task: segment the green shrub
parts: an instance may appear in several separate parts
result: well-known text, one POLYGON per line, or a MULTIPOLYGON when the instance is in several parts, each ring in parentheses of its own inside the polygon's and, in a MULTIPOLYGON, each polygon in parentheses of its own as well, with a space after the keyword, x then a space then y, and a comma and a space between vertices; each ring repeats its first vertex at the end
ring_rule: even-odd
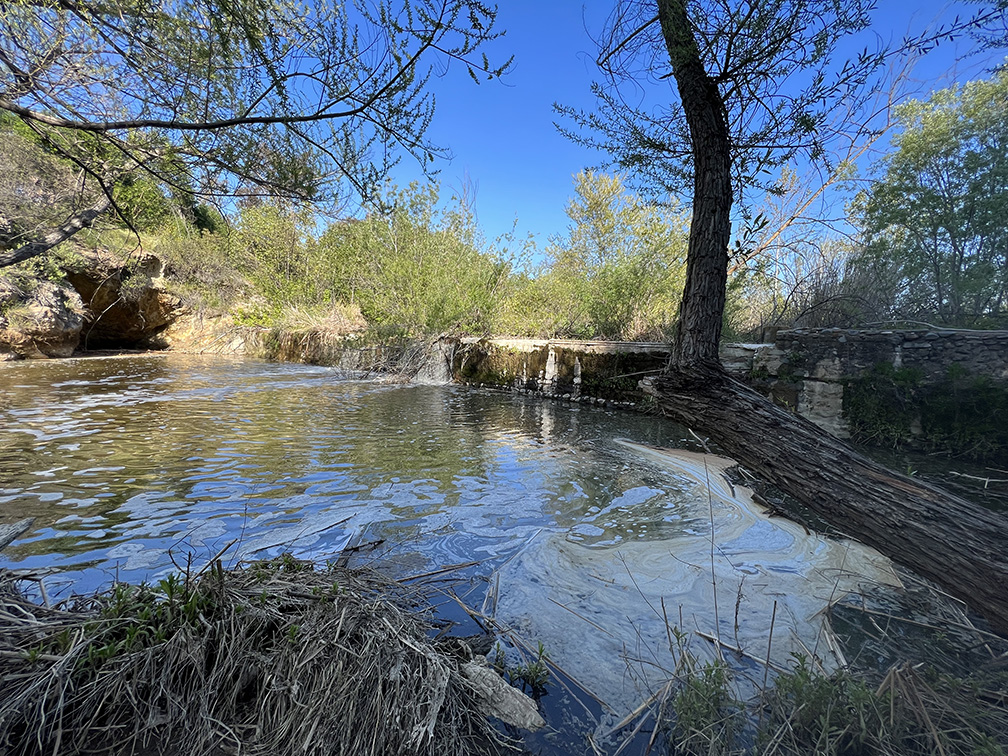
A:
POLYGON ((358 305, 368 322, 383 328, 396 327, 415 335, 455 331, 484 334, 489 332, 511 266, 491 252, 486 252, 471 210, 458 199, 446 209, 439 208, 437 187, 413 185, 389 197, 390 211, 332 224, 321 239, 312 275, 334 299, 358 305))
POLYGON ((536 323, 540 332, 527 335, 634 340, 661 340, 669 338, 676 318, 685 278, 685 261, 687 238, 685 217, 676 210, 653 206, 626 191, 620 177, 581 171, 575 178, 575 197, 568 203, 567 214, 571 221, 566 235, 553 239, 547 249, 548 265, 539 271, 533 285, 519 290, 522 298, 507 310, 506 323, 520 329, 523 313, 526 324, 536 323))

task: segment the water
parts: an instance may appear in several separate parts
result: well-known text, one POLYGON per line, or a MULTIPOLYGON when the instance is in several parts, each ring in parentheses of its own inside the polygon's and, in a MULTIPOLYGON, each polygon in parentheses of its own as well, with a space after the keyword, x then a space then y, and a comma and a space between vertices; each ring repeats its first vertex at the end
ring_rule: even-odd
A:
POLYGON ((674 663, 666 620, 689 634, 694 652, 713 655, 712 635, 744 651, 738 662, 761 677, 772 616, 775 634, 770 663, 783 667, 792 651, 815 653, 827 668, 838 663, 824 634, 823 607, 847 590, 892 580, 887 560, 862 546, 820 538, 785 520, 763 516, 744 489, 728 483, 718 459, 669 450, 683 445, 684 431, 660 418, 476 391, 462 386, 423 386, 353 380, 333 369, 233 359, 159 355, 0 364, 0 522, 35 517, 35 529, 0 554, 0 566, 46 570, 49 596, 94 590, 114 580, 155 580, 191 560, 200 566, 233 541, 225 559, 273 556, 286 551, 315 560, 331 558, 349 543, 381 543, 375 552, 403 571, 417 573, 471 561, 466 601, 496 618, 503 638, 521 646, 542 642, 553 660, 580 685, 589 705, 579 710, 571 694, 556 689, 547 749, 583 748, 585 730, 599 733, 661 686, 674 663))

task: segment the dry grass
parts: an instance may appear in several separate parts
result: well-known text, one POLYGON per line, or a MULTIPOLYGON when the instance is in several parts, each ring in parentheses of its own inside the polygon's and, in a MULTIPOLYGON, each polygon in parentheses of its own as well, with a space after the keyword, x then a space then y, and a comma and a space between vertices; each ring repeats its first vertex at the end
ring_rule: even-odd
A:
MULTIPOLYGON (((674 629, 679 658, 673 678, 653 700, 644 715, 656 716, 655 741, 662 741, 668 752, 683 756, 1002 756, 1008 753, 1008 640, 976 627, 947 607, 948 617, 924 605, 938 594, 924 584, 885 594, 901 601, 884 612, 878 598, 861 596, 867 607, 850 606, 844 610, 846 631, 852 632, 852 621, 859 615, 871 632, 859 631, 861 649, 855 664, 827 676, 813 659, 796 657, 790 670, 769 675, 731 650, 724 650, 724 660, 701 663, 687 649, 689 635, 674 629), (756 687, 756 695, 740 695, 738 690, 756 687)), ((848 636, 845 646, 849 653, 860 645, 848 636)))
POLYGON ((274 325, 279 328, 294 331, 314 331, 333 336, 343 336, 364 331, 367 327, 367 323, 362 314, 358 305, 335 303, 323 309, 289 306, 282 310, 274 325))
POLYGON ((206 574, 165 580, 155 587, 118 585, 107 593, 46 608, 25 598, 13 573, 0 573, 0 751, 6 754, 145 753, 172 754, 354 754, 435 754, 447 756, 501 752, 509 747, 476 708, 471 687, 459 672, 460 660, 440 651, 427 637, 429 626, 417 609, 417 596, 374 572, 333 567, 321 571, 287 556, 226 571, 218 561, 206 574))

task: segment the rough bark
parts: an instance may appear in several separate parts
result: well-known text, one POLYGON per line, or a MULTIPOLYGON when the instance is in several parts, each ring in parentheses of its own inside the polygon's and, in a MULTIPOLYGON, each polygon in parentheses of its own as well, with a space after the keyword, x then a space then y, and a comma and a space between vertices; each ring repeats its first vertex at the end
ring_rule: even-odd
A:
POLYGON ((987 619, 994 629, 1008 636, 1008 516, 984 508, 921 481, 893 472, 861 455, 810 422, 774 404, 716 367, 695 368, 688 373, 671 372, 643 385, 672 419, 710 438, 726 453, 762 478, 804 503, 808 508, 844 532, 938 584, 987 619))
POLYGON ((730 139, 723 99, 715 83, 705 71, 686 10, 687 0, 658 0, 658 15, 690 134, 694 165, 694 190, 684 297, 681 302, 673 351, 673 363, 683 367, 698 363, 716 363, 725 303, 732 204, 730 139))
POLYGON ((0 552, 25 532, 31 528, 34 523, 34 518, 26 518, 15 523, 0 525, 0 552))
POLYGON ((1000 633, 1008 632, 1008 519, 941 490, 893 472, 865 458, 809 422, 777 406, 728 376, 717 361, 726 290, 731 203, 731 142, 726 124, 724 102, 715 82, 707 75, 686 10, 690 0, 656 0, 660 24, 692 140, 695 192, 687 261, 687 277, 672 358, 667 373, 644 386, 674 420, 714 439, 724 451, 785 492, 791 494, 836 527, 941 585, 985 616, 1000 633))

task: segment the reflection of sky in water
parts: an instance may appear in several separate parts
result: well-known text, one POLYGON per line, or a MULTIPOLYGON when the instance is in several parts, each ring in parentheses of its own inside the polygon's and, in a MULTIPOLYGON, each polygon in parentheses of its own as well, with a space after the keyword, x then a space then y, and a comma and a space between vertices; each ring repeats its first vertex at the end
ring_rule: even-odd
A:
POLYGON ((424 570, 472 560, 487 578, 499 570, 498 616, 547 647, 557 660, 616 706, 633 696, 623 657, 652 656, 665 629, 652 608, 663 596, 677 620, 681 603, 692 627, 713 630, 709 519, 714 512, 722 635, 733 637, 736 593, 744 576, 739 639, 744 644, 767 630, 774 597, 801 637, 814 639, 815 613, 832 588, 840 565, 877 575, 864 554, 809 536, 799 527, 756 515, 719 472, 613 441, 618 436, 649 446, 676 447, 683 433, 663 419, 471 391, 463 387, 409 386, 349 380, 335 369, 172 355, 0 365, 0 510, 4 522, 33 515, 37 528, 0 555, 2 566, 61 570, 63 588, 93 589, 113 579, 152 580, 192 558, 199 565, 236 539, 231 556, 270 556, 286 550, 318 560, 332 558, 347 542, 385 540, 384 551, 424 570), (598 633, 577 615, 607 629, 598 633))

